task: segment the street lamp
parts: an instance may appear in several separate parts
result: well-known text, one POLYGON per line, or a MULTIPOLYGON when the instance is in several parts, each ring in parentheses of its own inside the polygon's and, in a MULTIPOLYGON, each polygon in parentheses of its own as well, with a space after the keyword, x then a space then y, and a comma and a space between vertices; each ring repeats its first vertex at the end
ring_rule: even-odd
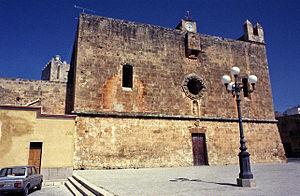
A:
POLYGON ((248 84, 250 83, 252 87, 253 88, 247 91, 251 94, 255 89, 255 85, 257 81, 257 77, 254 75, 250 75, 247 80, 247 83, 241 81, 239 77, 238 76, 241 70, 237 67, 232 67, 231 69, 231 73, 234 77, 234 81, 232 83, 230 76, 226 75, 222 76, 222 82, 225 86, 228 92, 231 93, 235 97, 237 105, 238 115, 239 128, 240 134, 240 151, 238 155, 239 157, 239 163, 240 169, 239 178, 237 178, 237 185, 239 186, 246 187, 250 187, 255 186, 255 182, 253 178, 253 174, 251 173, 250 162, 250 155, 247 151, 246 142, 244 135, 244 133, 242 123, 242 117, 240 103, 241 101, 240 96, 240 92, 248 88, 248 84))

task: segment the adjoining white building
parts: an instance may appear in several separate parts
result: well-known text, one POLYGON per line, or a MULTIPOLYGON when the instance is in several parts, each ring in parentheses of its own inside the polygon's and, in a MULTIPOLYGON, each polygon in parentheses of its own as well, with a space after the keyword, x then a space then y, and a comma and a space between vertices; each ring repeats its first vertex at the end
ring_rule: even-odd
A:
POLYGON ((287 109, 288 110, 284 111, 283 115, 286 116, 294 115, 299 114, 300 114, 300 105, 287 109))

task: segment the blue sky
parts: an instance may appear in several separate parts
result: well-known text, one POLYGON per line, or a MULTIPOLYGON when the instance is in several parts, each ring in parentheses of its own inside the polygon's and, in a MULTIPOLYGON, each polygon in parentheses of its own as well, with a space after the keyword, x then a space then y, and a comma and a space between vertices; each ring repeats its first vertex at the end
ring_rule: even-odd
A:
POLYGON ((242 35, 242 25, 247 18, 253 23, 258 22, 264 27, 266 40, 274 104, 276 110, 283 111, 287 108, 300 104, 300 84, 298 84, 300 71, 300 2, 296 0, 210 0, 203 1, 197 0, 93 0, 0 0, 0 77, 36 79, 40 78, 41 71, 45 64, 56 54, 60 54, 64 60, 70 61, 72 47, 75 35, 77 19, 80 10, 74 8, 75 4, 95 11, 95 15, 110 17, 152 24, 165 27, 174 28, 184 15, 186 10, 190 11, 193 18, 197 23, 198 32, 205 34, 235 39, 242 35))

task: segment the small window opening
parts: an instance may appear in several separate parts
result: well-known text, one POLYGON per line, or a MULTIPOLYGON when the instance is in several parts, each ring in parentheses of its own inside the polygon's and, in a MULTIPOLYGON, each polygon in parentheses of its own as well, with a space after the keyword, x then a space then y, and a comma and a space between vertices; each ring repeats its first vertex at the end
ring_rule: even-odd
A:
POLYGON ((57 71, 57 79, 61 78, 60 77, 60 66, 58 66, 57 71))
POLYGON ((254 28, 253 31, 253 35, 259 36, 258 35, 258 28, 254 28))
POLYGON ((243 78, 242 80, 243 88, 244 97, 246 97, 250 98, 250 94, 249 89, 250 91, 249 86, 250 88, 248 81, 248 79, 247 78, 243 78))
POLYGON ((197 59, 198 56, 200 52, 199 50, 188 50, 188 57, 192 59, 197 59))
POLYGON ((128 64, 124 64, 126 65, 123 65, 123 73, 122 78, 123 76, 122 81, 122 87, 131 88, 133 87, 133 66, 128 64))
POLYGON ((199 80, 195 78, 193 78, 189 80, 187 84, 187 85, 189 92, 193 94, 194 95, 198 95, 201 91, 203 88, 203 86, 199 80))
POLYGON ((193 114, 194 115, 199 115, 199 108, 198 101, 194 100, 193 103, 193 112, 192 110, 193 114))

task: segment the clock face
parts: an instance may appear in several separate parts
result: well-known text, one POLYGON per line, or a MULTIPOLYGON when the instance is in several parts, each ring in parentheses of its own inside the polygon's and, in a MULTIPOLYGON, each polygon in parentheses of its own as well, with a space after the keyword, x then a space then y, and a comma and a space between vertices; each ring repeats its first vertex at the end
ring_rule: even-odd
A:
POLYGON ((194 27, 192 23, 190 22, 186 22, 185 25, 186 30, 191 32, 192 31, 194 30, 194 27))

